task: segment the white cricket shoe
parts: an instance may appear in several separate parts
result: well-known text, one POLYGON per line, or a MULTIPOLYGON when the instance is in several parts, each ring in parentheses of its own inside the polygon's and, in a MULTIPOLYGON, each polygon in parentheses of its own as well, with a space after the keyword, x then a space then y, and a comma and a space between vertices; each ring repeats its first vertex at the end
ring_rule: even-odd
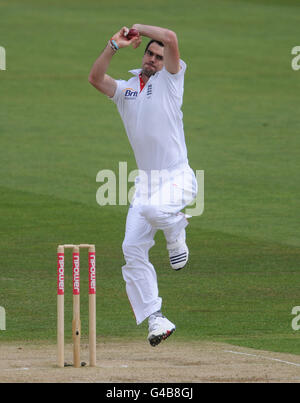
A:
POLYGON ((176 326, 165 317, 163 316, 159 316, 151 315, 149 318, 149 329, 148 340, 151 346, 155 347, 156 346, 163 340, 167 339, 176 329, 176 326))
POLYGON ((184 267, 188 261, 189 254, 189 250, 186 244, 185 237, 185 229, 183 229, 179 235, 177 240, 173 243, 171 244, 167 244, 167 248, 169 252, 170 266, 175 270, 179 270, 183 268, 185 268, 184 267))

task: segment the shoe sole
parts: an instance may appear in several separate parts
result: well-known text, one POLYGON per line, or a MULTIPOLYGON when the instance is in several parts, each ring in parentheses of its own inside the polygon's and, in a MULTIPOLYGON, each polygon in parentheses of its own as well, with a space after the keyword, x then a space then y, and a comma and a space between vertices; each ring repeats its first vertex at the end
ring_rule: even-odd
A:
POLYGON ((176 271, 179 271, 183 269, 186 265, 185 263, 185 265, 179 268, 175 269, 172 270, 176 271))
POLYGON ((156 346, 163 340, 166 340, 170 335, 171 337, 172 333, 177 329, 175 328, 171 330, 159 335, 154 335, 149 337, 148 340, 151 346, 155 347, 156 346))

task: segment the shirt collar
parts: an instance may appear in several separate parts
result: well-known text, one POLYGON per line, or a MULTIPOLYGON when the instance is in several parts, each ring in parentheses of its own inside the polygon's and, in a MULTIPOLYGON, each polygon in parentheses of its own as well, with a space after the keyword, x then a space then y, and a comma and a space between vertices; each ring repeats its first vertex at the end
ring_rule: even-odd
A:
MULTIPOLYGON (((139 76, 139 75, 142 71, 142 69, 135 69, 133 70, 129 70, 129 73, 133 74, 135 76, 139 76)), ((163 70, 159 71, 158 71, 152 76, 149 78, 158 77, 159 73, 163 70)))
POLYGON ((130 70, 129 73, 134 74, 132 75, 137 76, 141 73, 142 69, 133 69, 135 70, 130 70))

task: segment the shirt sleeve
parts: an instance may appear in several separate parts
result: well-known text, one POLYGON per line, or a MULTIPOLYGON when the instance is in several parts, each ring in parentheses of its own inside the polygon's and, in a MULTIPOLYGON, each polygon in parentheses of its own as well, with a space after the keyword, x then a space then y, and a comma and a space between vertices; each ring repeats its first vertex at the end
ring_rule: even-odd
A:
POLYGON ((110 99, 117 105, 121 102, 122 98, 121 96, 122 94, 123 89, 126 87, 126 83, 128 83, 124 80, 116 80, 117 87, 115 93, 112 97, 109 97, 109 99, 110 99))
POLYGON ((186 69, 186 65, 184 61, 180 59, 180 67, 181 67, 178 73, 174 74, 171 73, 167 71, 164 67, 161 73, 161 74, 165 81, 168 88, 172 94, 172 95, 176 96, 181 97, 183 96, 184 82, 184 77, 186 69))

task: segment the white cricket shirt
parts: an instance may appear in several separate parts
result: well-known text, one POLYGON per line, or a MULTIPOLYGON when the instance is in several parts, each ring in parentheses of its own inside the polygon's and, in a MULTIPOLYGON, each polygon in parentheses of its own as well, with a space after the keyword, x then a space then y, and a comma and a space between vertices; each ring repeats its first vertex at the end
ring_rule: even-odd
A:
POLYGON ((111 99, 115 102, 125 127, 125 129, 134 153, 138 169, 146 171, 154 170, 171 169, 188 162, 184 133, 181 108, 183 99, 184 85, 184 76, 186 68, 186 64, 180 59, 181 70, 176 74, 171 74, 164 68, 149 79, 141 92, 139 74, 141 73, 141 69, 129 71, 135 76, 126 81, 124 80, 116 80, 117 84, 117 88, 114 95, 111 99))

